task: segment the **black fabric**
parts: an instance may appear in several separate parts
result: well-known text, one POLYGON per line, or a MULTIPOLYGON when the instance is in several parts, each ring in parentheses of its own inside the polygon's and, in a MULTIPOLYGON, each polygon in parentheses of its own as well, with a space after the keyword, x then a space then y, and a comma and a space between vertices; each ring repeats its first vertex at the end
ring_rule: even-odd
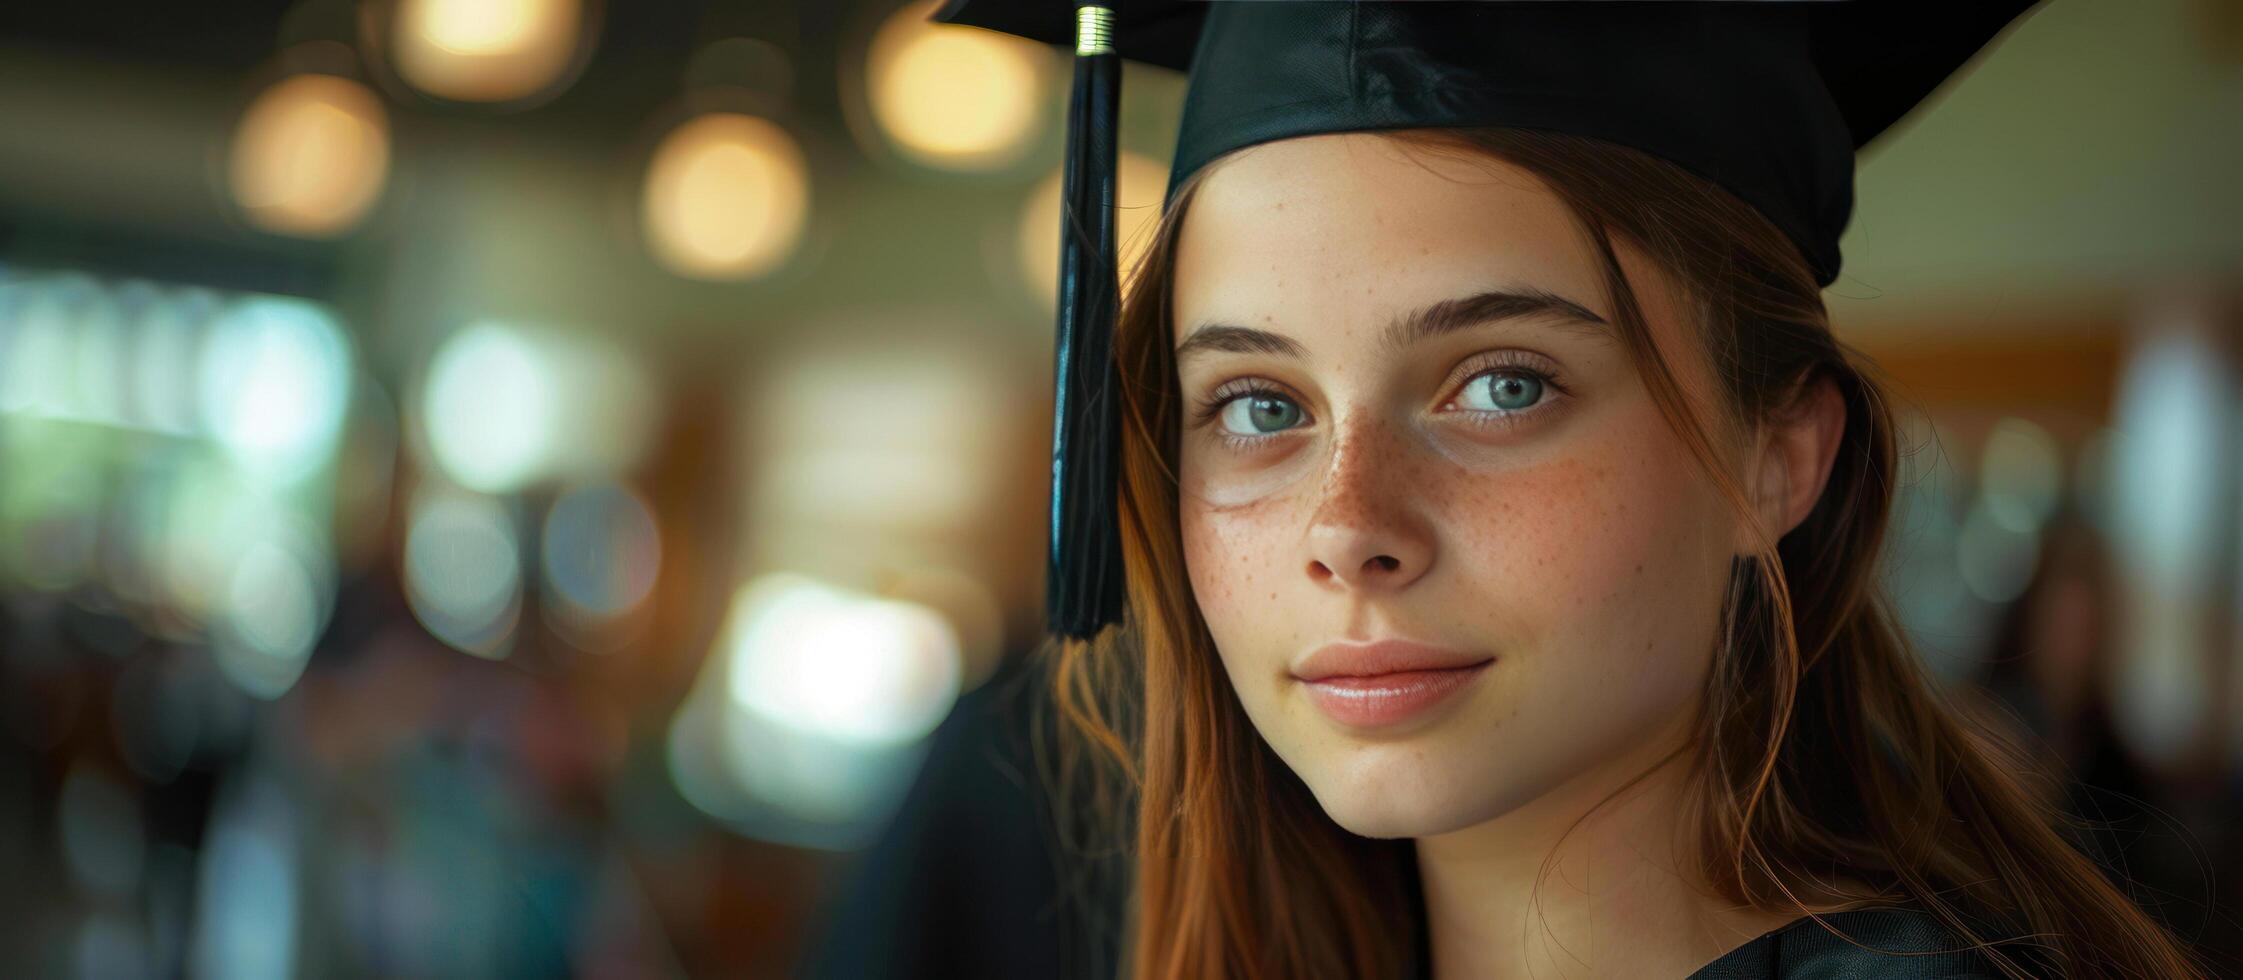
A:
MULTIPOLYGON (((1117 0, 1117 50, 1124 57, 1191 72, 1169 191, 1214 158, 1255 143, 1319 133, 1422 127, 1511 126, 1556 130, 1611 141, 1652 153, 1709 178, 1757 208, 1797 243, 1825 286, 1841 267, 1838 242, 1852 211, 1854 154, 1922 100, 2031 4, 2033 0, 1960 0, 1939 3, 1459 2, 1117 0)), ((1070 10, 1054 0, 950 0, 934 20, 988 27, 1058 44, 1072 40, 1070 10)))
POLYGON ((1915 906, 1851 910, 1821 915, 1821 920, 1852 939, 1842 938, 1811 918, 1802 918, 1751 940, 1692 972, 1685 980, 1998 980, 2002 975, 1983 954, 1970 949, 1932 914, 1915 906))
POLYGON ((1119 299, 1115 204, 1121 64, 1114 54, 1076 58, 1068 115, 1068 140, 1065 153, 1058 324, 1055 352, 1053 474, 1046 590, 1047 630, 1086 640, 1123 615, 1124 589, 1119 525, 1112 518, 1119 481, 1121 396, 1114 390, 1112 339, 1119 299))
POLYGON ((933 736, 926 762, 887 830, 870 850, 858 857, 822 914, 820 928, 798 975, 810 978, 841 978, 1050 977, 1062 975, 1057 878, 1026 745, 1025 712, 1017 709, 1018 686, 1003 676, 966 695, 933 736))
POLYGON ((1806 917, 1759 937, 1693 972, 1688 980, 1995 980, 2002 975, 1982 953, 1969 949, 1930 912, 1913 908, 1856 909, 1822 915, 1823 922, 1845 934, 1851 942, 1806 917))
POLYGON ((1210 14, 1192 71, 1171 185, 1236 147, 1308 134, 1397 128, 1495 125, 1554 130, 1616 142, 1662 156, 1717 182, 1751 203, 1800 244, 1827 284, 1838 267, 1837 239, 1851 209, 1853 144, 1845 123, 1812 72, 1807 7, 1666 2, 1620 15, 1592 3, 1289 4, 1220 4, 1210 14))
POLYGON ((856 857, 819 914, 815 934, 795 975, 818 980, 905 980, 969 977, 985 980, 1111 980, 1121 949, 1113 927, 1122 899, 1117 868, 1065 850, 1057 839, 1051 797, 1032 744, 1050 681, 1018 654, 993 678, 965 696, 934 734, 924 765, 889 826, 872 848, 856 857))

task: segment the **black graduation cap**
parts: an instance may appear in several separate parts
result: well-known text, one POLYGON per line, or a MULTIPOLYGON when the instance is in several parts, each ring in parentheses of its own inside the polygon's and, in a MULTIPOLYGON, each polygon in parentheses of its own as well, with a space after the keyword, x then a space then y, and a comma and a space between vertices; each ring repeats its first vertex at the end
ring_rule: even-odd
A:
POLYGON ((1049 629, 1084 638, 1121 619, 1122 575, 1116 512, 1119 420, 1110 350, 1116 299, 1113 217, 1119 59, 1190 72, 1168 194, 1208 161, 1246 145, 1318 133, 1428 127, 1509 126, 1563 131, 1645 150, 1708 178, 1758 209, 1795 242, 1825 286, 1839 273, 1838 240, 1852 212, 1854 153, 1912 109, 2035 0, 1860 0, 1856 2, 1648 2, 1376 0, 949 0, 932 18, 1077 48, 1065 167, 1048 604, 1049 629))

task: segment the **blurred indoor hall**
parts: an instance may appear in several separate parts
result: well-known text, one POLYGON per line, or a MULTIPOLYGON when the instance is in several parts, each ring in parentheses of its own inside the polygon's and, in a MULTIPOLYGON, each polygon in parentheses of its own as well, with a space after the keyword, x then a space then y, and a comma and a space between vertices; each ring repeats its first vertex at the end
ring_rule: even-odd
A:
MULTIPOLYGON (((0 973, 37 978, 1110 976, 1119 950, 1126 787, 1053 782, 1059 742, 1041 650, 1067 52, 929 19, 932 5, 881 0, 260 0, 206 3, 13 1, 0 6, 0 879, 0 973)), ((2214 963, 2243 958, 2243 222, 2243 13, 2224 0, 2054 1, 1861 162, 1844 276, 1825 293, 1839 336, 1878 362, 1905 403, 1907 472, 1884 571, 1899 617, 1941 681, 2016 738, 2093 854, 2214 963)), ((1180 75, 1131 65, 1123 91, 1118 210, 1125 268, 1160 210, 1184 92, 1180 75)))

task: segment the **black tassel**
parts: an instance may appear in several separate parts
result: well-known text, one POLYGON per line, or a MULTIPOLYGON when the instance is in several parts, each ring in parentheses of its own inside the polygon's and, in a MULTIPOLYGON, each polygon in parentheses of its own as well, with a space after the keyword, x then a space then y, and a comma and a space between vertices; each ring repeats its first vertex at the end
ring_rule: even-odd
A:
POLYGON ((1078 1, 1077 45, 1065 153, 1058 331, 1056 344, 1052 506, 1046 598, 1048 629, 1085 640, 1121 618, 1123 576, 1116 507, 1119 472, 1120 417, 1111 343, 1118 300, 1115 230, 1115 197, 1120 60, 1112 45, 1113 8, 1078 1))

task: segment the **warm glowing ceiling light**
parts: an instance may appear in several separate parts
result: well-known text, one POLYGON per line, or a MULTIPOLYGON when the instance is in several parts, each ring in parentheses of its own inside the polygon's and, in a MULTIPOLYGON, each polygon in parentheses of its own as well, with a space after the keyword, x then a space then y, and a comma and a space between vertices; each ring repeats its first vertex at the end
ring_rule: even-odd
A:
POLYGON ((365 86, 337 76, 307 73, 287 77, 259 95, 244 114, 234 138, 229 172, 231 193, 253 222, 269 230, 304 237, 332 237, 354 227, 378 197, 390 163, 386 116, 377 97, 365 86))
MULTIPOLYGON (((1118 157, 1116 235, 1120 272, 1125 275, 1135 268, 1150 243, 1151 229, 1159 217, 1168 177, 1167 167, 1137 153, 1124 152, 1118 157)), ((1028 280, 1046 304, 1057 302, 1061 224, 1060 189, 1063 173, 1054 172, 1037 185, 1023 214, 1019 230, 1020 252, 1028 280)))
POLYGON ((1043 97, 1047 52, 1035 44, 989 31, 929 22, 934 3, 915 3, 894 13, 876 33, 866 57, 867 97, 874 119, 900 151, 920 163, 955 169, 994 169, 1017 161, 1031 143, 1043 97))
POLYGON ((463 101, 499 102, 525 98, 550 88, 569 68, 578 50, 582 13, 579 0, 399 0, 394 21, 393 56, 397 72, 417 88, 434 96, 463 101))
POLYGON ((643 203, 643 227, 650 249, 659 261, 682 276, 705 279, 742 279, 768 272, 789 257, 801 235, 808 210, 808 171, 803 155, 785 131, 767 120, 737 113, 708 113, 687 121, 663 139, 655 151, 647 173, 643 203))

